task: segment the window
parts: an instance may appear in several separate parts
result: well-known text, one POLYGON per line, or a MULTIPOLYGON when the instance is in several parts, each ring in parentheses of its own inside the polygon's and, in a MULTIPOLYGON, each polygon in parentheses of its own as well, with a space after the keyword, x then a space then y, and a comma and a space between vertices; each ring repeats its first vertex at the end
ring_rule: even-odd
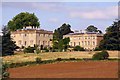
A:
POLYGON ((48 41, 48 46, 50 46, 50 41, 48 41))
POLYGON ((88 45, 90 45, 90 41, 88 41, 88 45))
POLYGON ((82 40, 82 45, 84 45, 84 42, 82 40))
POLYGON ((50 34, 48 34, 48 37, 50 37, 50 34))
POLYGON ((24 35, 27 36, 27 34, 24 35))
POLYGON ((71 41, 71 45, 72 47, 72 43, 71 41))
POLYGON ((43 46, 45 46, 45 41, 43 41, 43 46))
POLYGON ((18 44, 21 45, 21 40, 20 41, 19 39, 18 44))
POLYGON ((93 45, 95 45, 95 42, 93 40, 93 45))
POLYGON ((85 45, 87 45, 87 42, 85 40, 85 45))
POLYGON ((76 43, 74 41, 74 46, 76 46, 76 43))
POLYGON ((40 39, 38 44, 40 45, 40 39))
POLYGON ((26 40, 24 44, 26 45, 27 44, 26 40))
POLYGON ((31 39, 30 44, 33 45, 33 40, 32 41, 31 39))
POLYGON ((43 34, 43 37, 45 37, 45 34, 43 34))

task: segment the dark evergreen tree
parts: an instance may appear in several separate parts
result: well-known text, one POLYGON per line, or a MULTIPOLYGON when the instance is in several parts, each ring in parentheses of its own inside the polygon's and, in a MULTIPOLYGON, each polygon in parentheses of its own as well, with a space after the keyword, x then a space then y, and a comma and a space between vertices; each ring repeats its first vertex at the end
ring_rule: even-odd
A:
POLYGON ((13 55, 15 50, 18 48, 15 43, 14 40, 13 42, 10 36, 10 31, 6 28, 8 27, 4 27, 2 30, 3 35, 2 38, 2 56, 13 55))
POLYGON ((112 50, 120 50, 120 20, 115 21, 111 26, 109 26, 106 30, 106 32, 104 36, 102 41, 101 41, 99 46, 101 49, 112 50))

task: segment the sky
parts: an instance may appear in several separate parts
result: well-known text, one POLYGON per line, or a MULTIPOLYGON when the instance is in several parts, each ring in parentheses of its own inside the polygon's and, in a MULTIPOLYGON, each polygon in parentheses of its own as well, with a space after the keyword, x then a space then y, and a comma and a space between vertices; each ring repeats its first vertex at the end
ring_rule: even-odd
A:
POLYGON ((112 25, 113 21, 118 18, 118 2, 36 2, 10 2, 6 0, 6 2, 2 2, 2 25, 7 25, 8 21, 12 19, 13 17, 22 12, 26 12, 33 13, 37 16, 40 22, 40 27, 43 29, 52 31, 56 29, 62 25, 64 23, 70 24, 72 30, 82 30, 86 29, 89 25, 93 25, 104 32, 105 32, 105 30, 108 26, 112 25))

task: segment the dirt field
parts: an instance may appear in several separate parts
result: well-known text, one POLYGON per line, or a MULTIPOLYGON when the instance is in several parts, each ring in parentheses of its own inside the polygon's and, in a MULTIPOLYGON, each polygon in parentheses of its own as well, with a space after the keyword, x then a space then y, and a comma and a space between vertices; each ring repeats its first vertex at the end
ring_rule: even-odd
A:
POLYGON ((46 64, 31 66, 23 67, 15 68, 11 68, 8 70, 10 73, 10 78, 117 78, 118 76, 118 62, 116 61, 83 61, 79 62, 74 62, 60 63, 50 64, 46 64))

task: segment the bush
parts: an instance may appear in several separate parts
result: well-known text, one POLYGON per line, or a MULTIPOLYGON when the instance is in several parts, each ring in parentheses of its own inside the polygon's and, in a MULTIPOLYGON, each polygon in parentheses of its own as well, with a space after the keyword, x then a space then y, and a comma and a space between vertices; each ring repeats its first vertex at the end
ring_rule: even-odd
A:
POLYGON ((74 58, 69 58, 69 60, 77 60, 74 58))
POLYGON ((62 61, 62 58, 57 58, 56 60, 58 61, 62 61))
POLYGON ((3 64, 2 67, 2 79, 8 78, 9 77, 9 73, 7 72, 8 66, 7 64, 3 64))
POLYGON ((79 46, 75 46, 73 50, 76 51, 85 51, 85 49, 79 46))
POLYGON ((101 52, 95 53, 92 58, 94 60, 103 60, 108 59, 109 55, 107 51, 103 51, 101 52))
POLYGON ((24 49, 24 53, 34 53, 35 47, 32 47, 28 46, 28 47, 24 49))
POLYGON ((45 52, 49 52, 49 50, 46 46, 43 50, 45 50, 45 52))
POLYGON ((37 57, 36 59, 36 63, 41 63, 42 62, 41 58, 37 57))
POLYGON ((35 51, 36 54, 39 54, 40 52, 39 48, 38 50, 37 48, 35 51))

